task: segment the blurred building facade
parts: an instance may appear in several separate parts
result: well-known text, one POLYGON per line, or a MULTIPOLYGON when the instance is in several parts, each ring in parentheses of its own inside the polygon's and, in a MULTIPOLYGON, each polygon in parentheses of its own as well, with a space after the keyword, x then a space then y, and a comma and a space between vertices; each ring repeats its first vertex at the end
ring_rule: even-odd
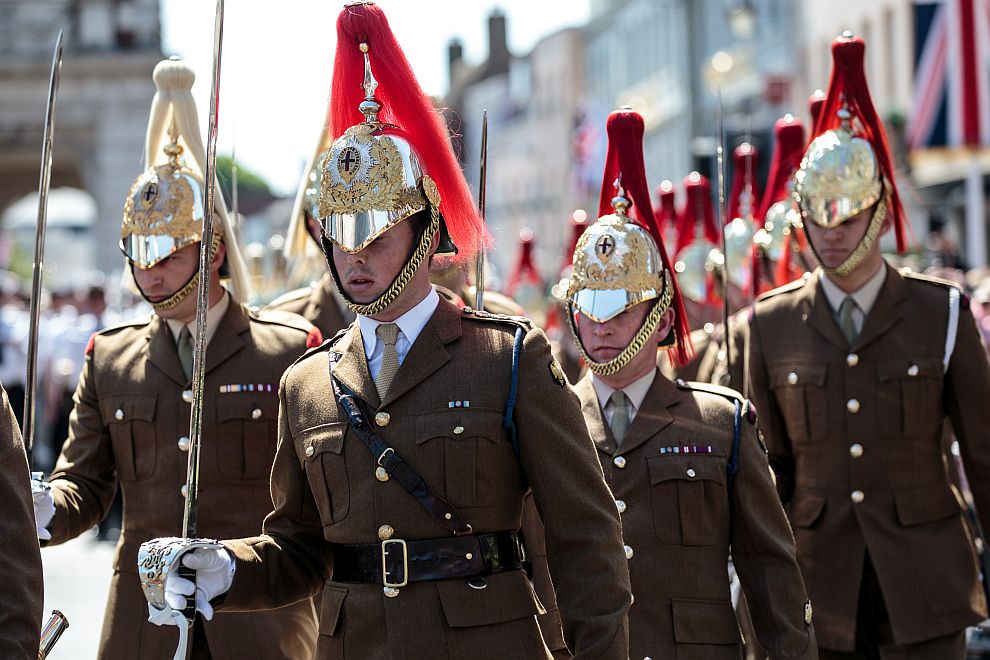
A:
MULTIPOLYGON (((16 200, 37 190, 40 158, 52 51, 59 28, 63 28, 65 50, 58 100, 53 158, 52 189, 65 186, 87 191, 96 202, 96 219, 92 227, 94 248, 89 266, 109 271, 120 268, 119 225, 127 189, 143 168, 143 152, 148 110, 155 89, 150 74, 161 57, 159 0, 6 0, 0 6, 0 147, 0 213, 16 200)), ((57 259, 58 246, 49 241, 46 247, 49 260, 57 259)))

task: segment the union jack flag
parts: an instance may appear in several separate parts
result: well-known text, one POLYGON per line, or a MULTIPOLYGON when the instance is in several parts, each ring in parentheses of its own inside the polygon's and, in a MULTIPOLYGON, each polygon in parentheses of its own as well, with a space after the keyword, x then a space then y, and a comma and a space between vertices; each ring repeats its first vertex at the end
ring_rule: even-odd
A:
POLYGON ((990 0, 928 0, 914 2, 914 26, 915 66, 913 112, 908 128, 908 142, 911 149, 941 146, 958 147, 973 147, 990 146, 990 0))

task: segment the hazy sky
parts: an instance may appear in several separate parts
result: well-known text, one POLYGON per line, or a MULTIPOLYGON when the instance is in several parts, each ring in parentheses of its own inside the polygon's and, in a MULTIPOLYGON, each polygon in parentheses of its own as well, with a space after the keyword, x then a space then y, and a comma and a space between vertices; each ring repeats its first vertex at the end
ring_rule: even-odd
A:
MULTIPOLYGON (((225 2, 225 12, 218 147, 219 153, 229 153, 234 146, 238 163, 261 173, 279 193, 291 194, 298 183, 304 163, 314 149, 326 110, 336 36, 335 21, 343 3, 312 0, 283 0, 264 2, 225 2)), ((500 7, 507 16, 510 50, 523 55, 543 36, 566 26, 583 24, 589 17, 589 0, 381 0, 382 6, 426 93, 441 95, 447 90, 447 42, 455 36, 462 38, 468 63, 479 63, 488 52, 487 17, 493 8, 500 7)), ((201 0, 162 0, 164 54, 183 56, 198 73, 194 89, 204 132, 209 106, 215 2, 201 0)))

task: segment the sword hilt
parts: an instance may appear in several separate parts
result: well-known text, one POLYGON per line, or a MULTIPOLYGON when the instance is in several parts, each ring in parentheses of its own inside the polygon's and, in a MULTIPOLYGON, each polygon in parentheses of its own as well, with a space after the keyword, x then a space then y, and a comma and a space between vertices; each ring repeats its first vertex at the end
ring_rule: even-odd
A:
MULTIPOLYGON (((186 597, 186 604, 182 612, 191 627, 196 617, 196 595, 194 590, 193 594, 186 597)), ((179 576, 192 582, 195 589, 196 581, 196 571, 186 566, 182 563, 180 557, 180 564, 177 570, 179 576)))

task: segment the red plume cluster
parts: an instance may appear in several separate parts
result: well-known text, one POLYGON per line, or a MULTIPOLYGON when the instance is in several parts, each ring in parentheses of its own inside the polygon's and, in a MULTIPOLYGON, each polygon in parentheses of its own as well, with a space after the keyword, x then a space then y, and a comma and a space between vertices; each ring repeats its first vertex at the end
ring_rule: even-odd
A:
POLYGON ((825 101, 813 129, 812 138, 839 127, 841 122, 836 113, 845 103, 854 119, 858 119, 859 125, 854 124, 854 130, 873 146, 882 175, 892 188, 889 216, 893 223, 899 253, 906 249, 905 224, 905 215, 894 180, 894 168, 885 130, 873 104, 866 79, 864 64, 865 43, 861 38, 854 36, 839 36, 832 43, 833 65, 825 101))
POLYGON ((666 234, 668 227, 676 226, 677 218, 675 199, 675 192, 673 183, 669 180, 663 180, 660 184, 657 191, 658 192, 659 206, 655 213, 656 221, 661 232, 666 234))
POLYGON ((397 126, 398 130, 388 131, 406 139, 417 154, 425 171, 436 182, 441 198, 440 210, 452 239, 459 249, 458 260, 468 259, 480 247, 490 245, 491 239, 481 219, 469 188, 451 147, 446 126, 441 116, 421 88, 403 51, 397 41, 381 8, 372 4, 358 4, 344 7, 337 20, 338 35, 331 89, 328 123, 331 140, 338 139, 350 126, 360 123, 364 118, 357 107, 363 99, 364 57, 359 48, 360 43, 367 43, 373 72, 379 86, 375 96, 383 106, 379 116, 380 121, 397 126))
POLYGON ((674 331, 676 340, 674 355, 677 364, 685 364, 690 360, 693 350, 690 343, 688 324, 683 302, 653 209, 646 175, 643 148, 644 123, 642 116, 633 111, 624 109, 612 112, 607 119, 608 146, 599 205, 599 217, 613 213, 611 202, 616 193, 614 182, 620 178, 626 196, 632 203, 629 213, 631 218, 652 236, 658 247, 662 261, 673 286, 673 298, 671 306, 675 311, 674 331))
POLYGON ((729 222, 736 218, 741 217, 740 206, 740 196, 743 192, 748 178, 751 190, 750 213, 755 213, 760 204, 759 195, 759 186, 756 178, 759 160, 759 153, 755 146, 745 141, 733 150, 733 176, 729 200, 728 216, 724 221, 729 222))
POLYGON ((535 265, 533 254, 534 238, 533 231, 527 228, 520 231, 520 251, 516 266, 505 288, 505 294, 511 297, 515 294, 519 285, 525 281, 542 288, 543 282, 535 265))
POLYGON ((674 254, 677 255, 694 241, 698 224, 702 224, 704 239, 717 246, 720 241, 720 234, 716 224, 709 179, 695 171, 684 178, 685 202, 678 217, 677 240, 674 254))

